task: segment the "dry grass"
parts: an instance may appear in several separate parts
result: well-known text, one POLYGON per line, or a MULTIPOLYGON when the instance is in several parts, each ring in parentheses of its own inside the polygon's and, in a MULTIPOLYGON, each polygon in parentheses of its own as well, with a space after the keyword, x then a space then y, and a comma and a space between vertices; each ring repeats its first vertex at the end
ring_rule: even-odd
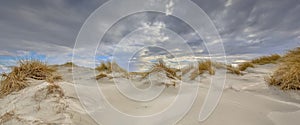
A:
POLYGON ((176 73, 178 70, 174 68, 169 68, 171 67, 166 66, 163 60, 158 60, 158 63, 153 64, 151 70, 145 73, 142 77, 143 80, 144 78, 148 77, 151 73, 156 72, 163 71, 165 72, 167 77, 171 79, 177 79, 181 80, 181 77, 176 75, 178 74, 176 73))
POLYGON ((1 116, 0 117, 0 123, 1 125, 15 118, 15 112, 13 111, 9 111, 11 112, 7 112, 1 116))
POLYGON ((109 79, 113 78, 110 76, 106 74, 111 74, 113 72, 123 73, 123 75, 125 78, 129 78, 129 74, 126 70, 122 68, 115 62, 101 62, 101 63, 98 67, 94 68, 99 72, 100 72, 100 74, 96 76, 97 81, 98 80, 101 79, 105 77, 108 77, 109 79))
MULTIPOLYGON (((49 83, 45 88, 40 89, 35 93, 34 98, 35 101, 40 102, 45 99, 51 96, 56 97, 57 101, 58 101, 64 97, 65 95, 63 89, 58 85, 53 83, 49 83)), ((41 108, 39 107, 36 109, 38 110, 41 108)))
POLYGON ((73 67, 78 66, 72 62, 65 62, 67 63, 60 65, 62 66, 69 67, 73 67))
POLYGON ((129 75, 134 75, 143 76, 147 73, 145 72, 129 72, 129 75))
POLYGON ((254 68, 254 64, 251 62, 244 62, 238 65, 238 69, 241 71, 245 71, 246 69, 250 67, 253 68, 254 68))
POLYGON ((281 56, 277 54, 272 54, 274 55, 266 56, 259 57, 248 62, 244 62, 238 65, 238 69, 241 71, 245 71, 246 69, 250 67, 252 68, 256 67, 253 65, 263 65, 273 63, 273 64, 278 62, 278 61, 281 57, 281 56))
POLYGON ((261 65, 273 63, 276 63, 281 57, 281 56, 277 54, 275 54, 268 56, 264 56, 251 60, 251 63, 261 65))
POLYGON ((111 69, 112 65, 111 62, 108 62, 104 63, 106 62, 101 62, 101 64, 97 67, 96 68, 97 71, 102 72, 111 73, 112 71, 112 67, 111 69))
POLYGON ((106 77, 110 79, 113 77, 106 75, 108 74, 100 73, 100 74, 96 76, 96 80, 103 79, 101 78, 106 78, 106 77))
POLYGON ((193 80, 198 76, 206 72, 204 71, 207 71, 210 75, 214 75, 215 74, 215 70, 213 66, 213 62, 209 60, 204 60, 206 61, 198 62, 198 64, 196 68, 198 68, 194 70, 191 74, 190 79, 193 80))
POLYGON ((37 80, 45 80, 49 82, 53 82, 61 79, 61 75, 60 77, 56 72, 56 69, 47 65, 47 64, 37 60, 23 60, 19 61, 19 66, 17 67, 13 67, 12 71, 8 74, 5 75, 5 79, 1 82, 0 87, 0 97, 6 96, 7 95, 13 92, 21 90, 30 85, 29 84, 27 81, 27 78, 31 78, 37 80))
POLYGON ((114 72, 118 72, 127 73, 127 71, 119 66, 116 62, 111 62, 107 61, 109 62, 104 63, 106 62, 101 62, 101 64, 97 67, 95 69, 100 72, 110 73, 114 72))
POLYGON ((59 97, 63 97, 64 95, 63 89, 58 85, 56 84, 51 84, 47 86, 47 95, 46 93, 47 96, 53 94, 59 95, 57 96, 59 97))
POLYGON ((232 67, 231 65, 227 65, 226 68, 229 73, 239 75, 243 75, 240 69, 238 68, 232 67))
POLYGON ((209 60, 205 60, 207 61, 199 62, 198 63, 198 69, 200 72, 203 71, 209 71, 207 72, 211 75, 214 75, 215 74, 215 70, 213 66, 213 62, 209 60))
POLYGON ((107 75, 102 73, 100 73, 100 74, 96 76, 96 80, 97 80, 107 77, 107 75))
POLYGON ((277 54, 273 54, 269 56, 265 56, 259 57, 248 62, 244 62, 238 65, 238 69, 236 69, 233 67, 228 67, 227 69, 231 72, 235 74, 242 74, 238 72, 242 71, 246 71, 245 70, 250 67, 252 68, 256 67, 253 65, 263 65, 273 63, 277 63, 277 62, 281 57, 281 56, 277 54), (238 70, 240 71, 237 71, 238 70))
POLYGON ((281 62, 279 66, 275 72, 268 78, 266 80, 269 85, 277 86, 281 88, 283 90, 300 90, 300 47, 297 48, 292 50, 282 57, 281 62))

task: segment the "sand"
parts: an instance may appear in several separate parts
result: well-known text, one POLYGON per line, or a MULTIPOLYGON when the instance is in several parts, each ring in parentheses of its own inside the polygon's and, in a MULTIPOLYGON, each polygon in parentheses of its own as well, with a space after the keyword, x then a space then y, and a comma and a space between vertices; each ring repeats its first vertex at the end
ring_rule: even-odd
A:
POLYGON ((117 73, 114 80, 106 78, 96 81, 93 69, 81 67, 76 67, 73 70, 69 67, 60 66, 58 71, 63 75, 63 81, 55 83, 61 87, 64 93, 62 97, 55 93, 47 96, 45 89, 50 84, 44 81, 30 80, 31 86, 0 99, 0 124, 11 125, 32 124, 36 125, 41 124, 51 124, 96 125, 99 120, 103 125, 108 124, 137 125, 144 124, 148 125, 155 124, 171 124, 175 123, 179 125, 241 125, 298 125, 300 121, 300 96, 299 92, 291 91, 282 91, 266 85, 264 78, 270 74, 276 66, 272 64, 251 68, 246 70, 245 75, 239 76, 232 74, 226 74, 227 77, 224 91, 219 103, 213 113, 203 122, 198 121, 200 111, 210 86, 210 77, 218 78, 218 72, 216 76, 210 76, 206 74, 192 81, 188 80, 188 74, 183 77, 183 82, 170 80, 159 73, 152 74, 150 78, 153 85, 151 89, 147 89, 152 83, 148 80, 141 80, 138 76, 134 76, 131 80, 122 77, 117 73), (162 112, 169 108, 174 109, 174 112, 166 113, 161 117, 153 117, 153 121, 141 118, 133 119, 117 115, 112 112, 101 114, 101 112, 108 111, 110 105, 104 104, 105 99, 117 110, 130 116, 147 116, 162 112), (178 86, 172 87, 164 88, 163 82, 168 83, 176 82, 178 86), (100 93, 96 91, 95 87, 99 87, 105 98, 98 97, 100 93), (101 115, 98 119, 94 119, 88 114, 101 115), (186 114, 184 114, 189 107, 188 103, 193 102, 191 108, 186 114), (198 91, 196 98, 190 98, 196 90, 198 91), (172 103, 177 99, 185 100, 176 104, 172 103), (134 84, 137 90, 135 90, 128 85, 134 84), (80 88, 86 88, 87 91, 79 92, 80 88), (73 81, 72 71, 74 71, 74 74, 76 82, 73 81), (78 97, 77 92, 85 95, 78 97), (143 101, 134 101, 134 99, 138 99, 143 101), (84 100, 87 102, 81 103, 80 101, 84 100))

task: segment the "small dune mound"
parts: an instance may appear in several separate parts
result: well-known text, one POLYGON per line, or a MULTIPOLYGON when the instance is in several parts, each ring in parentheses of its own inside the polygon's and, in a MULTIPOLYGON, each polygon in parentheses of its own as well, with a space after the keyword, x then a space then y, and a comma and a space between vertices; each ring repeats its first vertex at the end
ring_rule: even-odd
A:
POLYGON ((102 62, 99 66, 95 68, 100 74, 96 76, 97 81, 98 80, 103 78, 107 78, 105 77, 112 79, 110 78, 117 77, 123 77, 128 78, 128 72, 117 64, 116 62, 102 62))
POLYGON ((245 71, 246 69, 250 67, 253 68, 254 68, 254 64, 251 62, 244 62, 238 65, 238 69, 241 71, 245 71))
POLYGON ((76 67, 77 65, 72 62, 66 62, 66 63, 61 65, 61 66, 70 67, 76 67))
POLYGON ((281 89, 286 90, 300 90, 300 47, 297 48, 290 51, 285 55, 282 58, 278 68, 277 69, 270 77, 265 80, 270 84, 268 85, 279 86, 281 89))
POLYGON ((243 71, 238 68, 234 67, 230 65, 227 65, 226 68, 229 73, 238 75, 242 75, 244 74, 240 71, 243 71))
POLYGON ((27 80, 29 78, 37 80, 45 80, 48 82, 54 82, 54 81, 62 79, 62 77, 56 73, 56 69, 53 67, 48 66, 46 63, 36 60, 23 60, 19 61, 19 66, 15 67, 13 67, 11 72, 8 74, 3 75, 5 80, 1 81, 0 88, 0 97, 6 96, 7 95, 15 91, 18 91, 23 89, 28 86, 29 86, 29 82, 28 84, 27 80))
POLYGON ((251 60, 251 63, 255 64, 262 65, 273 63, 276 63, 281 57, 281 56, 277 54, 273 54, 269 56, 264 56, 251 60))
POLYGON ((198 64, 196 68, 191 74, 190 79, 193 80, 198 76, 206 72, 207 71, 210 75, 214 75, 215 73, 215 69, 213 65, 213 62, 210 60, 206 60, 204 61, 198 62, 198 64))
MULTIPOLYGON (((1 101, 0 116, 0 124, 12 124, 21 125, 25 124, 27 125, 32 124, 36 125, 37 124, 72 124, 72 109, 68 108, 74 104, 68 103, 72 101, 67 94, 65 96, 65 92, 68 94, 62 87, 57 84, 53 83, 42 82, 39 84, 34 84, 25 88, 21 91, 17 92, 13 94, 7 95, 7 98, 3 98, 1 101), (12 102, 14 103, 12 106, 12 102)), ((38 82, 35 79, 34 81, 38 82)))
POLYGON ((181 76, 177 76, 177 72, 178 70, 174 68, 169 68, 171 67, 166 66, 165 62, 162 60, 158 60, 158 63, 153 64, 151 70, 147 72, 144 74, 143 75, 142 79, 144 79, 150 75, 151 74, 155 72, 165 72, 166 76, 171 79, 178 80, 182 79, 179 77, 181 76))
POLYGON ((250 67, 251 68, 255 68, 254 64, 255 65, 259 65, 272 64, 270 63, 274 64, 278 62, 280 60, 281 56, 277 54, 273 54, 269 56, 264 56, 253 59, 253 60, 241 63, 238 65, 238 69, 241 71, 244 71, 250 67))
POLYGON ((180 69, 181 73, 182 76, 189 73, 191 71, 193 71, 191 70, 195 68, 194 65, 189 65, 185 67, 184 66, 181 70, 180 69))
POLYGON ((58 85, 56 84, 49 84, 47 87, 47 95, 53 94, 57 94, 59 98, 60 97, 63 97, 64 95, 63 89, 58 85))

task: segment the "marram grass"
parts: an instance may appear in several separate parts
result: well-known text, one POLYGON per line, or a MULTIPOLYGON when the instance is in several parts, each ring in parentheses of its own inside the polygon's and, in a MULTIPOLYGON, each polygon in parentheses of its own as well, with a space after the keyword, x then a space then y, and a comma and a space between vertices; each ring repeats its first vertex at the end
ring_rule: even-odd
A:
POLYGON ((174 68, 171 68, 167 66, 166 65, 163 60, 159 60, 158 63, 154 63, 151 68, 150 71, 144 73, 142 77, 142 79, 143 79, 149 76, 151 73, 156 72, 163 71, 165 72, 167 77, 171 79, 177 79, 181 80, 181 77, 177 75, 177 72, 178 70, 174 68))
POLYGON ((269 85, 276 86, 283 90, 300 90, 300 47, 294 49, 289 51, 288 53, 284 55, 280 61, 280 63, 276 70, 274 72, 270 77, 266 78, 266 80, 269 85))
POLYGON ((56 73, 56 69, 53 67, 49 66, 45 63, 37 60, 20 60, 19 62, 19 66, 13 67, 11 72, 8 74, 4 75, 4 79, 5 80, 1 81, 0 88, 0 97, 6 96, 7 95, 13 92, 21 90, 28 86, 29 86, 29 83, 27 81, 28 77, 29 78, 37 80, 45 80, 48 82, 54 82, 54 81, 62 79, 62 77, 56 73))
POLYGON ((195 70, 191 73, 190 78, 192 80, 193 80, 198 76, 206 72, 207 71, 210 75, 214 75, 215 73, 215 68, 213 66, 213 62, 210 60, 204 60, 206 61, 202 61, 198 62, 198 65, 197 65, 195 70))

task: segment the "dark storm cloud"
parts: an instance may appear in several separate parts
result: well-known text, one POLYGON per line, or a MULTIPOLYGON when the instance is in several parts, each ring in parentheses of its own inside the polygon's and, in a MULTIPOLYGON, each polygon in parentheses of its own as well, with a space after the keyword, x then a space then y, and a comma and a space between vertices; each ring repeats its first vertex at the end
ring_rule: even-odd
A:
POLYGON ((279 52, 280 53, 295 46, 299 46, 300 26, 300 15, 298 14, 300 11, 300 0, 251 0, 247 1, 243 0, 199 0, 201 1, 195 0, 195 1, 210 17, 215 24, 220 33, 220 34, 224 41, 225 47, 227 54, 233 54, 256 53, 267 54, 275 52, 279 52))
MULTIPOLYGON (((12 56, 21 54, 25 51, 36 51, 45 55, 53 55, 64 54, 60 59, 65 59, 65 56, 70 55, 76 36, 87 17, 97 8, 107 0, 2 0, 0 3, 0 44, 0 55, 12 56)), ((257 53, 262 54, 266 54, 278 52, 281 53, 288 49, 299 46, 300 32, 300 0, 192 0, 197 4, 206 12, 216 26, 224 42, 225 48, 228 55, 245 54, 257 53)), ((168 18, 154 14, 144 13, 142 14, 133 16, 123 23, 117 24, 118 26, 112 29, 103 40, 107 48, 114 48, 110 45, 118 41, 132 31, 137 26, 148 22, 152 23, 158 21, 165 22, 166 26, 173 30, 189 41, 187 42, 192 48, 196 50, 203 47, 203 43, 199 37, 193 31, 188 25, 172 18, 168 18)), ((197 13, 188 13, 192 16, 197 16, 197 13)), ((134 44, 137 46, 144 46, 141 44, 134 44)), ((151 50, 147 54, 152 55, 151 50)), ((200 50, 196 53, 200 53, 204 50, 200 50)))
POLYGON ((1 1, 0 4, 0 29, 1 27, 0 35, 1 49, 12 51, 16 49, 22 49, 17 46, 24 41, 30 41, 37 44, 41 42, 45 42, 48 44, 54 44, 67 47, 73 47, 75 40, 77 34, 81 26, 85 20, 93 10, 103 3, 103 2, 96 0, 83 1, 79 0, 9 0, 5 1, 1 1))

